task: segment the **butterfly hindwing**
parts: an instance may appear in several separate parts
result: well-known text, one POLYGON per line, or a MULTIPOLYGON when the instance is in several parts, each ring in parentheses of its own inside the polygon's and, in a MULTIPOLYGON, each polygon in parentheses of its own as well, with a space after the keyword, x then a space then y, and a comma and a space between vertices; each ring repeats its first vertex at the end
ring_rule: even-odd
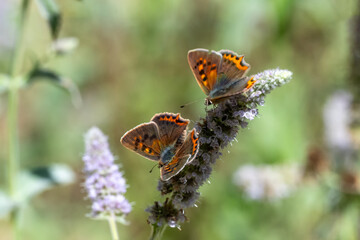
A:
POLYGON ((171 160, 171 161, 166 164, 162 167, 160 171, 162 180, 165 181, 169 180, 172 177, 176 175, 190 162, 196 157, 199 147, 198 139, 199 140, 197 133, 195 129, 193 129, 187 136, 185 140, 181 146, 180 146, 175 155, 171 160))
POLYGON ((154 161, 160 161, 161 146, 159 133, 157 125, 153 122, 150 122, 139 125, 125 133, 121 139, 121 143, 127 148, 135 152, 144 157, 154 161))
POLYGON ((172 177, 176 175, 184 168, 191 156, 192 155, 188 154, 181 157, 174 156, 172 159, 172 160, 162 167, 161 166, 160 172, 161 178, 163 181, 167 181, 172 177))
POLYGON ((175 155, 175 157, 181 157, 190 154, 190 158, 189 158, 188 162, 192 161, 195 157, 196 156, 199 149, 199 139, 197 131, 194 128, 187 136, 184 142, 180 148, 178 150, 175 155))
POLYGON ((217 79, 219 69, 222 57, 220 53, 213 51, 210 52, 209 50, 198 48, 200 49, 195 49, 188 52, 188 62, 193 73, 199 85, 204 93, 208 95, 215 84, 217 79))
POLYGON ((219 52, 222 56, 222 60, 219 72, 224 74, 230 79, 241 79, 250 68, 250 65, 245 62, 244 57, 243 55, 238 55, 234 52, 229 50, 220 50, 219 52))
POLYGON ((154 115, 151 121, 157 124, 159 131, 159 138, 163 146, 164 145, 172 145, 174 144, 179 145, 183 141, 187 126, 189 122, 189 120, 180 117, 180 114, 168 113, 162 113, 154 115))
POLYGON ((211 102, 216 103, 220 101, 222 99, 238 94, 246 92, 248 90, 255 84, 256 80, 254 80, 254 77, 243 77, 243 78, 231 80, 223 81, 219 81, 217 86, 214 88, 213 92, 209 95, 211 102))

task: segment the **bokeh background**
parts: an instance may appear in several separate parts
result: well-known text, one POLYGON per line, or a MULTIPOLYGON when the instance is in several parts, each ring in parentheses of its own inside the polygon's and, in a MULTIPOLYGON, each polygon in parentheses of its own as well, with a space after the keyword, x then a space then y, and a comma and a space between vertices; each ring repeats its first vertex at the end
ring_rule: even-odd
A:
MULTIPOLYGON (((19 125, 21 169, 30 168, 56 163, 68 164, 76 173, 76 183, 51 189, 32 199, 21 217, 22 234, 26 240, 80 240, 111 239, 107 223, 86 218, 90 205, 81 186, 83 165, 81 158, 84 151, 83 135, 91 126, 99 126, 108 136, 112 151, 117 157, 129 185, 126 197, 135 204, 127 219, 132 223, 128 226, 119 225, 120 239, 148 239, 150 228, 146 221, 148 214, 143 210, 161 198, 157 190, 158 170, 148 173, 153 163, 125 149, 118 140, 129 129, 148 120, 157 112, 180 112, 182 116, 192 120, 191 126, 205 114, 203 100, 205 96, 198 86, 187 63, 187 50, 201 47, 214 50, 229 49, 244 55, 251 66, 250 74, 277 67, 293 71, 293 80, 267 97, 258 117, 250 123, 248 129, 242 129, 233 145, 224 151, 221 160, 217 162, 209 184, 202 187, 198 208, 187 209, 188 222, 182 225, 182 230, 169 229, 165 232, 164 239, 337 239, 357 239, 359 214, 353 209, 335 215, 330 212, 331 194, 315 180, 297 187, 289 197, 276 200, 252 200, 233 182, 233 175, 237 168, 246 164, 260 165, 264 164, 302 166, 306 164, 310 149, 324 148, 323 108, 327 98, 336 90, 347 88, 352 56, 351 45, 351 21, 358 14, 356 0, 220 0, 114 0, 98 1, 90 0, 76 1, 58 1, 63 17, 60 37, 76 37, 79 41, 79 47, 70 54, 51 60, 46 66, 73 80, 80 90, 83 102, 79 108, 74 106, 67 92, 44 81, 35 83, 20 92, 19 125), (178 106, 199 100, 183 109, 178 106)), ((46 23, 41 16, 35 3, 31 1, 31 8, 26 22, 22 71, 26 72, 31 67, 32 59, 45 55, 51 43, 51 37, 46 23)), ((19 0, 0 0, 0 72, 5 73, 9 71, 14 46, 19 0)), ((0 186, 6 189, 7 129, 6 120, 7 94, 0 96, 0 186)), ((0 220, 0 239, 11 239, 11 229, 7 220, 0 220)))

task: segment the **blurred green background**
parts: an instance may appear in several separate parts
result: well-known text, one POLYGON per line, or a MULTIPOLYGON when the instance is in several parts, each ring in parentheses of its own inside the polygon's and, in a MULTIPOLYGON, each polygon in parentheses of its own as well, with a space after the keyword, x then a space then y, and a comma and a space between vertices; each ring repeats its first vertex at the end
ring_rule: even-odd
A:
MULTIPOLYGON (((144 209, 160 198, 157 189, 158 171, 148 174, 153 164, 121 146, 119 139, 129 129, 143 122, 149 121, 154 114, 160 112, 179 112, 193 123, 205 114, 203 100, 205 96, 198 86, 187 63, 187 50, 201 47, 214 50, 229 49, 244 55, 251 66, 250 74, 277 67, 293 71, 293 80, 268 96, 258 118, 250 123, 248 129, 240 130, 237 143, 225 150, 221 159, 217 162, 209 184, 202 187, 198 207, 186 210, 190 221, 182 225, 182 230, 167 229, 164 239, 320 239, 356 239, 357 219, 350 211, 337 221, 338 230, 328 228, 321 219, 326 211, 327 194, 315 184, 303 186, 290 197, 276 202, 249 201, 231 180, 235 169, 246 163, 259 164, 305 163, 309 146, 323 146, 322 108, 326 99, 335 89, 346 88, 350 57, 351 20, 357 12, 355 0, 195 0, 113 0, 97 1, 91 0, 75 1, 57 1, 63 15, 63 24, 60 37, 75 37, 79 39, 79 47, 72 53, 49 62, 47 66, 72 79, 79 87, 83 100, 81 108, 75 108, 66 92, 45 82, 38 82, 20 92, 19 120, 21 169, 56 163, 67 163, 77 174, 77 181, 73 184, 49 190, 33 199, 21 218, 24 240, 80 240, 111 239, 107 223, 86 218, 90 203, 84 199, 85 193, 81 187, 83 166, 81 158, 84 150, 83 135, 91 126, 97 125, 108 135, 111 148, 123 168, 129 187, 126 197, 135 204, 127 219, 132 223, 128 226, 119 225, 120 239, 148 239, 150 229, 144 209), (178 106, 201 98, 201 100, 182 109, 178 106)), ((49 31, 36 6, 32 2, 25 30, 23 70, 29 69, 33 58, 44 56, 51 42, 49 31)), ((0 72, 8 73, 14 44, 15 23, 20 1, 0 0, 0 72)), ((6 118, 7 98, 4 94, 0 99, 0 179, 2 187, 6 188, 7 131, 6 118)), ((11 239, 11 229, 7 221, 0 221, 0 239, 11 239)))

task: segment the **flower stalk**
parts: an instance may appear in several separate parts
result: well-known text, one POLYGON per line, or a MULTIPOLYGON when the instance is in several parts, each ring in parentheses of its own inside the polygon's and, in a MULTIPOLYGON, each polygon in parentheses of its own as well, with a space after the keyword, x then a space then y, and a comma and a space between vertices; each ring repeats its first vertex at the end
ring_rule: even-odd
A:
POLYGON ((19 155, 18 128, 17 130, 18 122, 18 80, 17 76, 19 69, 21 65, 21 56, 23 45, 24 32, 26 19, 30 3, 30 0, 23 0, 21 4, 21 8, 20 13, 18 27, 17 39, 14 48, 14 53, 12 62, 10 75, 12 80, 9 91, 8 100, 8 137, 9 141, 8 162, 8 187, 10 195, 16 200, 16 180, 19 167, 19 155))
MULTIPOLYGON (((17 190, 16 191, 17 183, 17 178, 20 166, 19 151, 18 128, 18 102, 19 98, 18 93, 18 77, 17 77, 21 64, 21 57, 23 46, 24 33, 26 20, 28 13, 30 4, 30 0, 23 0, 21 3, 21 7, 19 17, 17 36, 16 42, 14 48, 14 52, 10 71, 11 81, 8 97, 8 123, 7 121, 8 129, 8 191, 13 200, 16 202, 18 201, 17 190)), ((18 231, 18 209, 14 209, 11 215, 11 222, 13 230, 14 239, 19 239, 20 237, 18 231)))
POLYGON ((113 216, 108 217, 108 221, 110 229, 110 230, 112 237, 113 240, 119 240, 117 228, 116 223, 115 216, 111 215, 113 216))
POLYGON ((152 232, 150 237, 149 240, 161 240, 164 232, 167 226, 166 224, 160 226, 156 224, 152 224, 152 232))

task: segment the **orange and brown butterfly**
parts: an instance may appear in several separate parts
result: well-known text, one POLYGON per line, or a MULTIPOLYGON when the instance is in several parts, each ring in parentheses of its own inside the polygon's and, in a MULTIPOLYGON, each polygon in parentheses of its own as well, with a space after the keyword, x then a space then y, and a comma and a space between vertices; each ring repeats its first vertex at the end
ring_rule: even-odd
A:
POLYGON ((211 51, 199 48, 188 51, 188 62, 199 85, 203 91, 207 95, 206 102, 207 105, 214 103, 215 104, 231 96, 241 94, 247 91, 255 84, 256 80, 252 77, 246 77, 245 74, 250 69, 250 65, 245 62, 243 55, 239 55, 229 50, 211 51))
POLYGON ((188 134, 187 129, 187 125, 189 124, 189 120, 181 117, 180 114, 168 113, 161 113, 154 115, 150 122, 141 124, 126 132, 122 137, 120 141, 127 148, 150 160, 155 161, 159 163, 161 179, 164 181, 168 180, 179 173, 182 169, 196 157, 199 147, 198 134, 194 127, 188 134))

